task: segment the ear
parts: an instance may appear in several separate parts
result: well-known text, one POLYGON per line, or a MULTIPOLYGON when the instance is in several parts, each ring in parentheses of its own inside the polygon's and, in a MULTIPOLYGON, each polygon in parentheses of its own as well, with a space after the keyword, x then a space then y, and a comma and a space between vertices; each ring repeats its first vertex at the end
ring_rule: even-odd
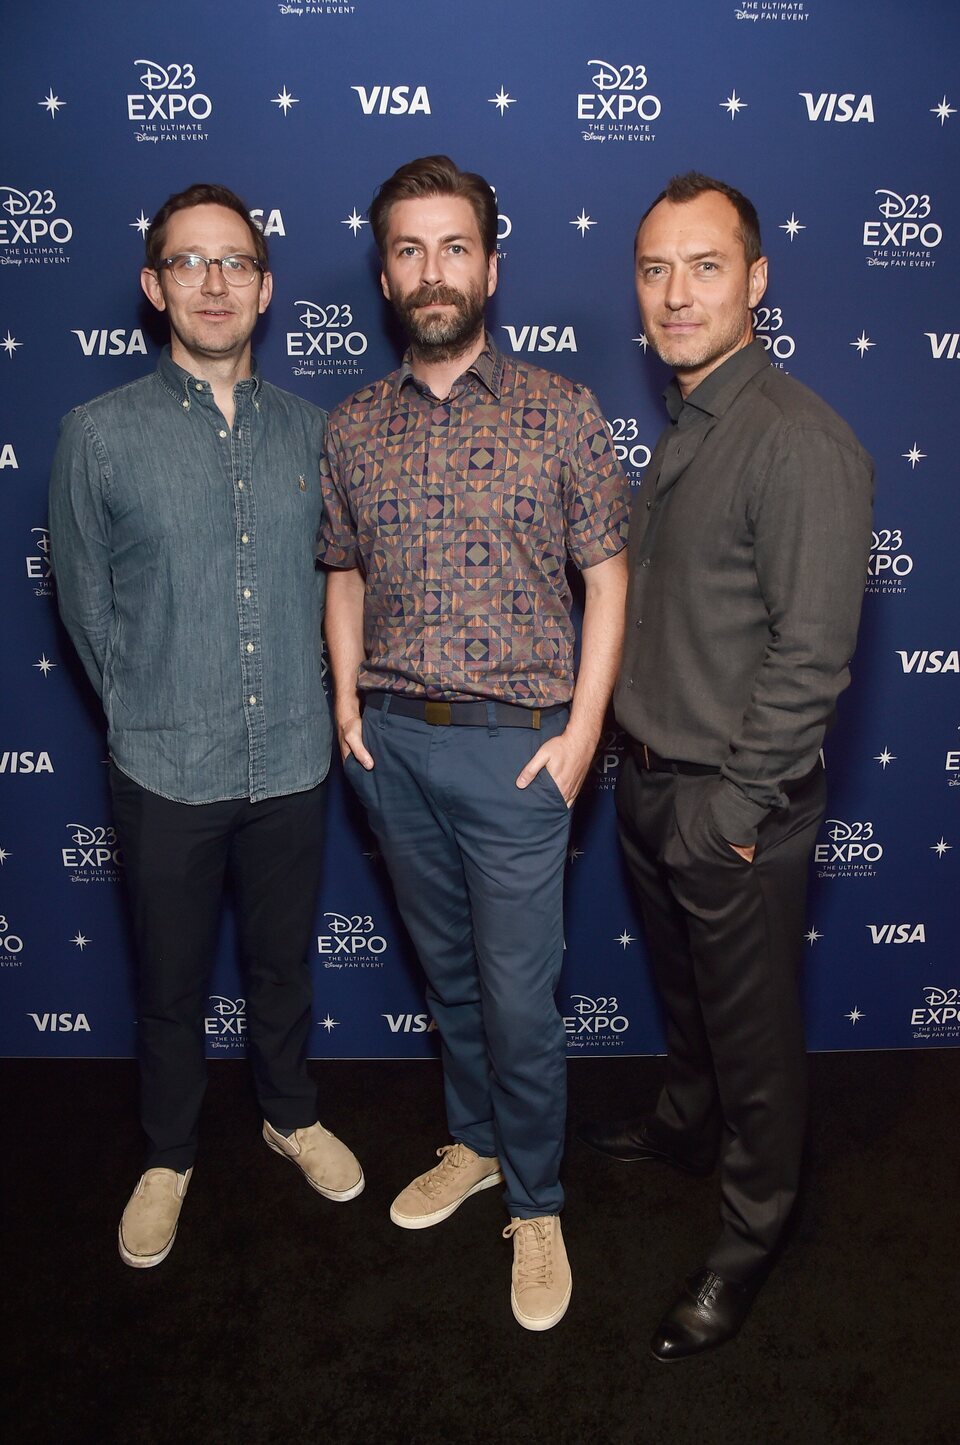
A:
POLYGON ((161 284, 156 271, 148 267, 144 267, 140 274, 140 282, 143 292, 154 307, 161 312, 166 311, 166 303, 161 284))
POLYGON ((384 296, 388 301, 392 300, 388 279, 385 270, 381 269, 380 278, 381 289, 384 296))
POLYGON ((751 308, 759 304, 767 288, 768 273, 767 268, 768 263, 766 257, 760 257, 750 268, 748 283, 749 304, 751 308))
POLYGON ((273 296, 273 280, 271 272, 267 271, 262 274, 260 288, 260 292, 258 304, 258 314, 263 314, 267 309, 273 296))
POLYGON ((489 297, 493 295, 497 288, 498 280, 498 257, 495 250, 488 258, 487 295, 489 297))

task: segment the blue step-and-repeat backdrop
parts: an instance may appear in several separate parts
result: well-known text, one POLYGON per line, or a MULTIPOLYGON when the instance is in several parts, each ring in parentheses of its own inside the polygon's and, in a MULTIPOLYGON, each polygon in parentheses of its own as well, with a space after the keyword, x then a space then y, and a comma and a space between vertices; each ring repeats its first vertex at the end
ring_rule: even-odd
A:
MULTIPOLYGON (((820 391, 853 426, 878 463, 875 529, 855 677, 825 748, 831 801, 813 860, 804 981, 810 1044, 815 1050, 960 1045, 957 895, 960 890, 960 631, 957 598, 957 382, 960 377, 960 11, 953 0, 528 0, 492 0, 455 9, 441 0, 232 0, 229 5, 47 2, 6 8, 0 126, 5 152, 0 175, 0 589, 4 639, 0 694, 0 1052, 17 1056, 128 1056, 135 1051, 131 948, 107 792, 103 719, 58 621, 48 550, 46 484, 59 418, 68 408, 152 369, 163 338, 138 289, 143 230, 163 198, 197 180, 224 182, 245 197, 269 238, 277 288, 255 346, 266 377, 327 407, 397 364, 397 338, 382 300, 366 209, 376 185, 406 159, 441 150, 488 177, 498 195, 501 284, 489 320, 500 348, 587 382, 598 394, 632 484, 639 482, 662 423, 663 366, 646 350, 632 290, 631 241, 639 214, 672 173, 695 167, 735 183, 758 203, 772 280, 754 323, 774 363, 820 391)), ((312 953, 316 1009, 311 1051, 316 1057, 425 1057, 437 1048, 418 969, 395 912, 382 866, 336 765, 331 774, 328 848, 312 953)), ((566 960, 559 997, 572 1056, 660 1052, 663 1038, 638 921, 617 857, 612 796, 624 750, 611 721, 575 815, 568 874, 566 960)), ((244 1050, 244 1009, 229 912, 211 978, 206 1026, 212 1056, 244 1050)))

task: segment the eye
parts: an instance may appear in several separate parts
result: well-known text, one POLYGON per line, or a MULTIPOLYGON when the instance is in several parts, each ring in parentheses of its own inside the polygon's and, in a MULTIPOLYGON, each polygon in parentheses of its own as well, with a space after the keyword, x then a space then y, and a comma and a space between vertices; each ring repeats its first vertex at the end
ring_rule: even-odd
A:
POLYGON ((641 274, 643 280, 654 280, 663 274, 663 268, 658 265, 653 265, 642 268, 641 274))
POLYGON ((450 254, 459 255, 465 254, 465 248, 459 243, 453 243, 449 248, 450 254))
POLYGON ((712 261, 705 261, 700 264, 700 271, 709 273, 717 271, 718 268, 716 263, 712 261))

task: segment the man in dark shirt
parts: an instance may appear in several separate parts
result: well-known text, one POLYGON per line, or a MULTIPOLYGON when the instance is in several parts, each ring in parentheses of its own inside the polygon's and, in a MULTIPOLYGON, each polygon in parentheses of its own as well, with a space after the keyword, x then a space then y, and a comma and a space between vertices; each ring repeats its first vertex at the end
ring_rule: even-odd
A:
POLYGON ((353 1153, 316 1120, 316 1089, 306 1066, 312 992, 306 956, 319 883, 324 796, 332 733, 319 667, 324 583, 313 556, 322 509, 318 471, 326 417, 317 407, 262 380, 251 354, 251 336, 273 290, 265 243, 239 198, 221 186, 195 185, 167 199, 148 229, 141 289, 170 323, 171 339, 154 373, 73 410, 63 421, 51 479, 50 524, 60 612, 107 715, 114 816, 124 860, 138 950, 138 1030, 142 1123, 150 1145, 145 1168, 120 1220, 121 1259, 135 1269, 156 1266, 170 1253, 193 1169, 205 1081, 203 1007, 228 873, 234 884, 249 1043, 266 1145, 298 1165, 315 1191, 340 1202, 360 1194, 364 1178, 353 1153))
POLYGON ((755 209, 739 191, 694 173, 673 180, 641 219, 635 246, 637 291, 646 337, 676 375, 665 395, 670 418, 633 504, 625 646, 614 706, 630 747, 616 799, 620 830, 667 1016, 667 1077, 651 1117, 583 1130, 585 1141, 619 1159, 666 1161, 694 1173, 709 1173, 720 1153, 722 1229, 701 1270, 690 1277, 651 1341, 655 1356, 670 1361, 718 1345, 737 1332, 770 1265, 796 1196, 805 1121, 805 1056, 797 980, 804 920, 807 862, 826 803, 820 748, 837 696, 849 681, 871 534, 872 464, 845 423, 812 392, 773 367, 753 333, 751 312, 765 292, 767 274, 755 209))
POLYGON ((562 892, 570 813, 595 750, 619 658, 625 586, 625 485, 593 395, 580 385, 502 357, 484 331, 484 307, 497 282, 496 203, 488 183, 440 156, 406 164, 380 188, 369 214, 382 259, 382 287, 411 337, 411 347, 400 370, 350 397, 329 419, 327 508, 319 555, 329 568, 327 636, 336 690, 336 721, 347 774, 367 810, 428 980, 428 1000, 441 1037, 451 1144, 438 1149, 442 1161, 406 1187, 392 1204, 391 1219, 402 1228, 421 1229, 445 1220, 471 1195, 505 1180, 514 1257, 511 1298, 514 1315, 525 1329, 545 1330, 567 1309, 572 1282, 558 1219, 563 1197, 559 1176, 565 1120, 565 1035, 555 1002, 563 949, 562 892), (575 688, 567 558, 583 572, 585 602, 581 661, 575 688))

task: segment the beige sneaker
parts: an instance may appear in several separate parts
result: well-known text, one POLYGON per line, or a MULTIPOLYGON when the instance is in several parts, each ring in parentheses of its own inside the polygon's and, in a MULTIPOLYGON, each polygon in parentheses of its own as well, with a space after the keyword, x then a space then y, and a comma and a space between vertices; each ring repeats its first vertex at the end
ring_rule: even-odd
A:
POLYGON ((571 1297, 572 1279, 562 1236, 559 1216, 553 1215, 528 1219, 512 1218, 511 1223, 503 1232, 505 1238, 513 1237, 514 1255, 512 1274, 511 1304, 515 1318, 527 1330, 542 1331, 553 1327, 565 1314, 571 1297))
POLYGON ((193 1171, 192 1167, 183 1172, 161 1167, 148 1169, 141 1177, 124 1210, 118 1232, 119 1253, 126 1264, 135 1268, 150 1268, 162 1262, 170 1252, 175 1240, 181 1208, 193 1171))
POLYGON ((299 1167, 312 1188, 330 1200, 345 1203, 362 1193, 365 1182, 360 1164, 348 1147, 318 1122, 306 1128, 296 1130, 288 1138, 281 1134, 265 1120, 263 1126, 263 1138, 270 1148, 299 1167))
POLYGON ((441 1162, 411 1182, 395 1199, 390 1210, 390 1218, 398 1226, 409 1229, 427 1228, 446 1219, 471 1195, 501 1183, 504 1179, 497 1159, 480 1156, 463 1144, 459 1142, 437 1149, 441 1162))

